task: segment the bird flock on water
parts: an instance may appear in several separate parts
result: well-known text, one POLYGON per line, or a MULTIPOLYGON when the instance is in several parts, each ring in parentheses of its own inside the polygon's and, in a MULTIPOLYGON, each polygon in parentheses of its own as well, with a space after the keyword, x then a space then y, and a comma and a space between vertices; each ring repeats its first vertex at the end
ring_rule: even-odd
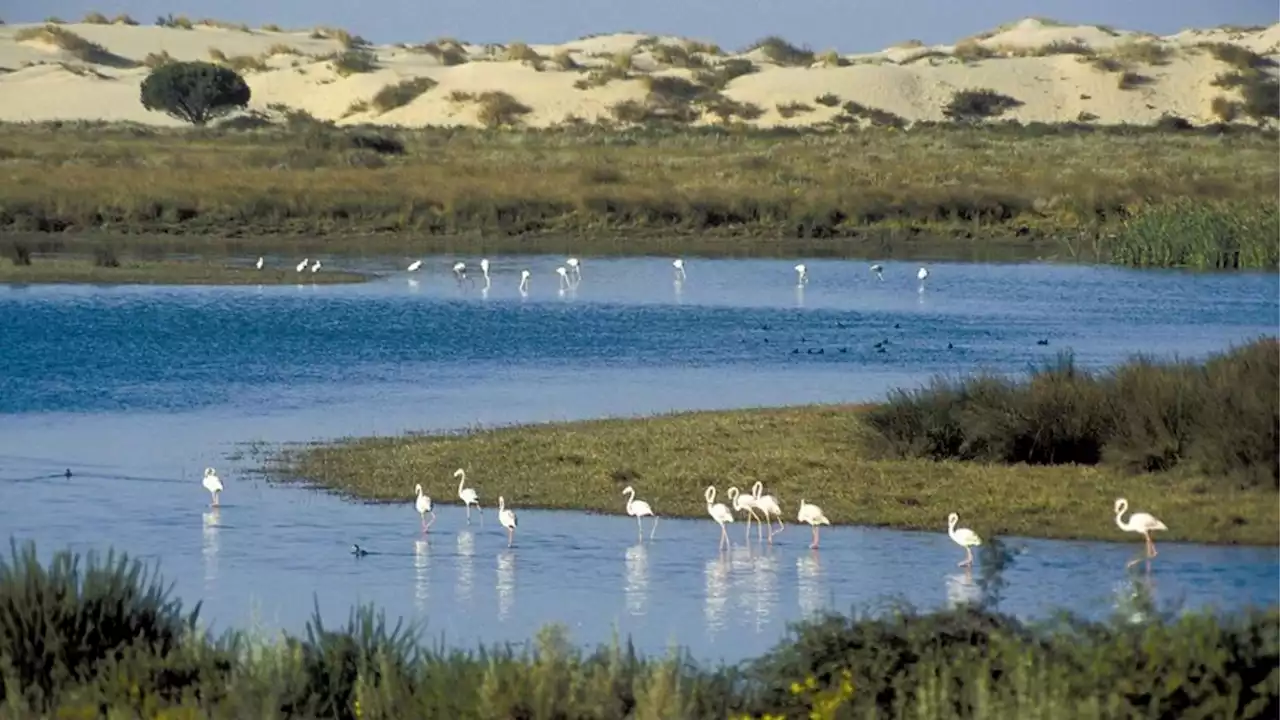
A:
MULTIPOLYGON (((716 501, 718 491, 714 485, 705 488, 704 497, 708 514, 720 527, 718 549, 732 545, 726 527, 735 521, 735 512, 745 514, 746 524, 744 539, 749 544, 752 520, 756 522, 758 537, 762 543, 766 539, 764 527, 768 526, 767 541, 772 545, 774 537, 785 529, 780 501, 771 494, 765 494, 762 482, 756 481, 749 495, 741 492, 737 487, 729 487, 725 493, 731 505, 716 501), (772 525, 776 519, 777 529, 772 525)), ((1165 524, 1147 512, 1133 512, 1126 521, 1123 517, 1128 508, 1128 500, 1119 497, 1114 503, 1115 523, 1122 531, 1138 533, 1144 538, 1146 560, 1158 555, 1150 533, 1169 530, 1165 524)), ((965 557, 957 565, 967 568, 973 564, 973 548, 983 545, 981 537, 972 529, 957 527, 959 516, 953 511, 947 518, 948 537, 965 550, 965 557)), ((636 518, 638 537, 644 541, 643 518, 651 518, 650 541, 655 537, 658 517, 650 503, 635 499, 636 490, 628 485, 621 493, 626 498, 624 508, 626 514, 636 518)), ((819 528, 831 524, 821 507, 802 498, 798 504, 797 522, 809 524, 812 534, 811 550, 819 547, 819 528)), ((459 467, 452 475, 458 479, 457 497, 465 507, 467 524, 471 524, 471 509, 473 505, 483 523, 483 511, 477 490, 466 486, 466 471, 459 467)), ((426 535, 436 520, 435 503, 424 491, 421 484, 415 484, 414 506, 420 518, 421 532, 426 535)), ((512 547, 518 523, 517 513, 506 505, 505 496, 498 495, 498 521, 507 534, 507 547, 512 547)), ((224 487, 214 468, 205 468, 202 485, 211 495, 211 505, 218 508, 224 487)), ((352 554, 367 555, 367 551, 353 544, 352 554)))

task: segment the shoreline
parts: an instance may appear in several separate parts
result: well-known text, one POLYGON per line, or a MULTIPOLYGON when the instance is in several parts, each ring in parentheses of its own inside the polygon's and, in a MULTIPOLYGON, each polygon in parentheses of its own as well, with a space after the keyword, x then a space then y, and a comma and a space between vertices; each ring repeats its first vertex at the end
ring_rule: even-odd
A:
POLYGON ((870 406, 845 404, 684 412, 656 416, 516 425, 456 433, 349 438, 278 446, 258 468, 271 482, 303 484, 361 502, 411 504, 415 481, 443 506, 456 504, 456 467, 467 469, 467 485, 478 487, 482 497, 504 494, 513 506, 531 509, 564 510, 626 517, 621 489, 630 484, 660 517, 708 520, 701 489, 714 483, 720 502, 731 484, 748 491, 756 479, 781 501, 785 525, 793 526, 799 497, 821 506, 833 524, 945 533, 947 512, 955 511, 980 535, 1130 543, 1142 540, 1115 527, 1111 510, 1114 497, 1126 496, 1135 510, 1153 512, 1174 529, 1157 535, 1155 541, 1280 548, 1278 494, 1265 491, 1206 492, 1198 477, 1180 474, 1127 476, 1104 466, 1014 466, 953 461, 881 460, 864 457, 858 435, 867 431, 856 418, 870 406), (770 458, 772 467, 756 472, 744 471, 749 457, 770 458), (1069 484, 1073 493, 1065 498, 1055 491, 1069 484), (470 458, 493 458, 482 466, 470 464, 470 458), (849 482, 849 478, 872 478, 874 482, 849 482), (507 460, 517 448, 522 461, 507 460))
POLYGON ((326 270, 322 267, 320 272, 297 272, 292 268, 264 268, 260 271, 252 266, 230 266, 202 260, 188 261, 158 261, 119 259, 119 267, 101 266, 91 259, 33 257, 29 266, 17 266, 13 260, 0 260, 0 285, 52 285, 75 284, 110 285, 191 285, 224 286, 314 284, 350 284, 370 281, 372 276, 338 270, 326 270))

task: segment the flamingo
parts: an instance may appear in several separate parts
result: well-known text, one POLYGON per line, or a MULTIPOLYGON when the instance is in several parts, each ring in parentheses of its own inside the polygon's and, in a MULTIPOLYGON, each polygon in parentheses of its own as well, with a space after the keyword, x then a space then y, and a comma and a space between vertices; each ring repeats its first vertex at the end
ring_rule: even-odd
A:
POLYGON ((721 533, 720 547, 722 548, 730 543, 725 526, 726 523, 732 523, 734 519, 732 512, 722 503, 715 503, 716 490, 714 486, 708 486, 705 491, 704 496, 706 500, 708 513, 720 525, 721 533))
POLYGON ((480 266, 485 283, 486 288, 490 287, 491 282, 489 274, 489 262, 487 258, 482 258, 480 262, 480 266))
POLYGON ((310 269, 311 273, 315 273, 319 271, 321 267, 321 263, 317 258, 314 262, 310 269))
POLYGON ((464 469, 460 468, 455 471, 454 476, 459 478, 458 493, 458 497, 464 502, 467 513, 467 521, 470 525, 470 508, 474 503, 483 520, 483 512, 478 500, 478 496, 476 490, 472 488, 463 488, 466 480, 464 469))
POLYGON ((566 288, 572 286, 568 279, 566 267, 562 266, 558 266, 555 271, 560 276, 560 291, 563 292, 566 288))
POLYGON ((746 532, 744 536, 744 541, 749 542, 749 532, 752 519, 755 519, 759 528, 759 517, 754 513, 755 505, 754 496, 750 495, 742 495, 737 487, 731 487, 727 490, 727 494, 735 511, 746 511, 748 515, 747 519, 746 532))
POLYGON ((309 258, 304 258, 295 268, 298 273, 303 272, 306 268, 309 262, 309 258))
POLYGON ((1117 498, 1114 505, 1116 525, 1123 531, 1140 533, 1145 539, 1147 557, 1151 558, 1157 555, 1150 533, 1154 531, 1168 531, 1167 525, 1149 513, 1141 512, 1134 512, 1127 521, 1122 521, 1121 516, 1128 510, 1128 501, 1124 498, 1117 498))
POLYGON ((756 507, 765 515, 766 521, 770 523, 770 543, 775 533, 772 528, 772 524, 771 515, 776 516, 779 523, 779 528, 777 532, 781 532, 784 528, 780 506, 776 498, 771 495, 763 495, 763 486, 762 482, 758 481, 754 483, 752 493, 756 507))
POLYGON ((653 522, 650 535, 651 539, 656 531, 657 517, 653 512, 651 507, 646 501, 634 501, 635 491, 630 485, 623 490, 622 494, 627 495, 626 510, 627 514, 636 517, 637 521, 639 536, 643 538, 641 517, 645 516, 649 516, 653 518, 653 522))
POLYGON ((580 280, 581 276, 580 262, 578 258, 574 257, 571 257, 566 260, 566 264, 571 272, 580 280))
POLYGON ((224 488, 223 484, 216 474, 215 468, 207 467, 204 472, 204 476, 202 482, 203 487, 209 491, 212 495, 211 506, 216 507, 220 506, 219 497, 224 488))
POLYGON ((801 498, 797 520, 803 522, 810 524, 813 532, 813 542, 810 546, 811 549, 817 549, 819 544, 819 525, 831 525, 829 521, 819 506, 807 503, 801 498))
POLYGON ((807 284, 808 280, 807 273, 807 268, 805 264, 801 263, 794 266, 794 269, 797 274, 797 286, 801 286, 807 284))
POLYGON ((520 279, 519 290, 522 295, 527 295, 528 291, 531 274, 529 270, 526 269, 521 271, 520 279))
POLYGON ((958 566, 967 567, 972 565, 973 560, 972 547, 982 545, 981 539, 973 530, 966 528, 956 528, 959 519, 957 513, 953 512, 948 515, 948 534, 953 541, 965 548, 966 554, 965 560, 959 562, 958 566))
POLYGON ((465 262, 460 261, 453 264, 452 270, 456 279, 460 282, 466 277, 465 273, 466 267, 465 262))
POLYGON ((423 260, 416 260, 408 265, 407 272, 415 272, 419 270, 423 264, 423 260))
POLYGON ((919 289, 922 293, 924 288, 924 283, 930 272, 924 267, 920 267, 917 273, 917 277, 920 284, 919 289))
POLYGON ((878 280, 883 281, 883 275, 882 277, 883 268, 881 264, 877 263, 870 266, 870 270, 877 276, 878 280))
POLYGON ((261 255, 257 260, 256 265, 256 270, 261 270, 264 265, 264 259, 261 255))
POLYGON ((684 280, 686 277, 684 266, 684 262, 682 258, 676 258, 672 263, 677 280, 684 280))
POLYGON ((517 526, 517 518, 514 511, 505 507, 505 502, 504 497, 499 495, 499 503, 498 516, 501 525, 506 528, 509 538, 507 547, 511 547, 513 542, 514 532, 517 526))
POLYGON ((422 523, 422 529, 423 533, 428 532, 429 528, 434 522, 436 518, 433 509, 434 505, 430 497, 424 494, 421 484, 415 485, 416 498, 415 507, 420 516, 422 523), (426 522, 426 515, 430 512, 432 519, 430 523, 426 522))

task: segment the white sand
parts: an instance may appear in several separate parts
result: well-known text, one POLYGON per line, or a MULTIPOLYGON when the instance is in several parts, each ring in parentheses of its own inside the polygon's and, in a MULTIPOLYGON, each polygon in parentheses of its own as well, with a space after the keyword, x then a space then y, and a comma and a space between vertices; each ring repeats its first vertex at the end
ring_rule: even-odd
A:
MULTIPOLYGON (((946 46, 896 46, 877 52, 843 56, 841 66, 780 67, 758 50, 742 55, 697 55, 713 65, 734 57, 752 61, 757 72, 733 79, 723 92, 727 98, 756 105, 765 112, 752 124, 802 126, 830 121, 841 110, 814 102, 824 94, 897 114, 909 121, 944 119, 942 109, 956 90, 990 88, 1024 103, 1002 116, 1022 121, 1067 122, 1087 113, 1099 123, 1152 123, 1168 112, 1200 125, 1217 121, 1210 107, 1216 97, 1238 99, 1237 91, 1212 86, 1215 76, 1231 70, 1198 44, 1231 43, 1273 58, 1280 57, 1280 23, 1261 29, 1222 28, 1184 31, 1167 37, 1093 26, 1068 26, 1028 18, 946 46), (1036 51, 1052 44, 1085 46, 1100 54, 1121 53, 1132 42, 1154 42, 1171 50, 1170 62, 1160 65, 1131 64, 1128 68, 1150 80, 1134 89, 1119 88, 1120 73, 1100 70, 1076 54, 1041 54, 1036 51), (957 57, 976 45, 996 56, 968 62, 957 57), (776 107, 793 103, 799 105, 788 119, 776 107)), ((451 94, 505 91, 533 110, 521 119, 526 126, 545 127, 574 118, 589 121, 611 118, 610 107, 623 100, 645 100, 644 74, 691 76, 689 71, 661 65, 647 47, 656 42, 688 49, 698 47, 681 38, 618 34, 585 38, 558 45, 530 45, 547 60, 540 71, 528 63, 503 60, 503 46, 464 46, 470 62, 444 67, 433 55, 397 46, 371 46, 381 69, 341 78, 323 57, 342 48, 338 40, 312 37, 310 32, 239 31, 198 26, 194 29, 72 23, 61 27, 138 64, 151 54, 166 53, 177 60, 208 60, 211 48, 230 56, 258 56, 270 69, 244 73, 253 93, 252 109, 286 105, 338 123, 370 123, 410 127, 478 124, 475 102, 451 100, 451 94), (357 109, 387 84, 424 75, 440 83, 408 105, 384 113, 357 109), (574 88, 591 70, 612 66, 617 56, 632 54, 632 78, 585 89, 574 88), (562 72, 549 58, 566 52, 581 68, 562 72), (284 45, 297 52, 268 55, 269 48, 284 45)), ((107 120, 176 126, 179 122, 163 114, 146 111, 139 102, 139 85, 150 70, 86 64, 44 41, 17 42, 15 34, 41 25, 0 25, 0 121, 107 120)))

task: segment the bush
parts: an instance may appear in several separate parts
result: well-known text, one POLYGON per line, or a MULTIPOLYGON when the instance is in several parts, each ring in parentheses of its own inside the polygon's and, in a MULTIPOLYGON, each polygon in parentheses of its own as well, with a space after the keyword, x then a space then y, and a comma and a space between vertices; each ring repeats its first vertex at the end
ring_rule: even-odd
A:
POLYGON ((475 99, 479 107, 477 118, 486 127, 493 128, 516 125, 520 123, 523 116, 533 112, 531 108, 525 105, 509 94, 502 91, 490 91, 479 94, 475 99))
POLYGON ((776 36, 770 36, 757 41, 749 50, 760 50, 765 57, 774 63, 783 66, 809 66, 815 61, 815 55, 811 50, 798 48, 780 37, 776 36))
POLYGON ((1280 345, 1275 338, 1265 338, 1213 358, 1201 365, 1184 362, 1161 363, 1141 355, 1106 373, 1092 373, 1077 367, 1071 354, 1060 354, 1054 362, 1035 370, 1024 380, 981 374, 954 381, 938 378, 922 390, 894 390, 886 402, 869 411, 868 422, 878 435, 883 452, 894 456, 1039 464, 1114 464, 1139 472, 1157 472, 1181 468, 1254 486, 1280 487, 1280 459, 1275 450, 1280 441, 1280 345))
POLYGON ((971 121, 1000 116, 1006 111, 1024 105, 1021 101, 989 89, 967 89, 956 92, 943 110, 945 116, 955 121, 971 121))
POLYGON ((439 83, 428 77, 419 77, 402 80, 397 83, 385 86, 374 95, 371 101, 372 106, 380 112, 384 112, 407 105, 423 94, 435 87, 439 83))
POLYGON ((343 77, 355 74, 372 72, 380 68, 374 53, 363 49, 348 49, 331 57, 330 63, 335 72, 343 77))
POLYGON ((64 51, 83 62, 121 68, 137 67, 137 63, 112 53, 105 48, 55 24, 51 23, 41 27, 26 28, 15 33, 13 37, 18 41, 41 41, 52 45, 64 51))
POLYGON ((249 87, 241 76, 232 69, 211 63, 198 61, 194 62, 168 62, 161 64, 148 75, 141 85, 141 102, 146 109, 163 112, 178 119, 200 126, 248 105, 251 95, 249 87))

